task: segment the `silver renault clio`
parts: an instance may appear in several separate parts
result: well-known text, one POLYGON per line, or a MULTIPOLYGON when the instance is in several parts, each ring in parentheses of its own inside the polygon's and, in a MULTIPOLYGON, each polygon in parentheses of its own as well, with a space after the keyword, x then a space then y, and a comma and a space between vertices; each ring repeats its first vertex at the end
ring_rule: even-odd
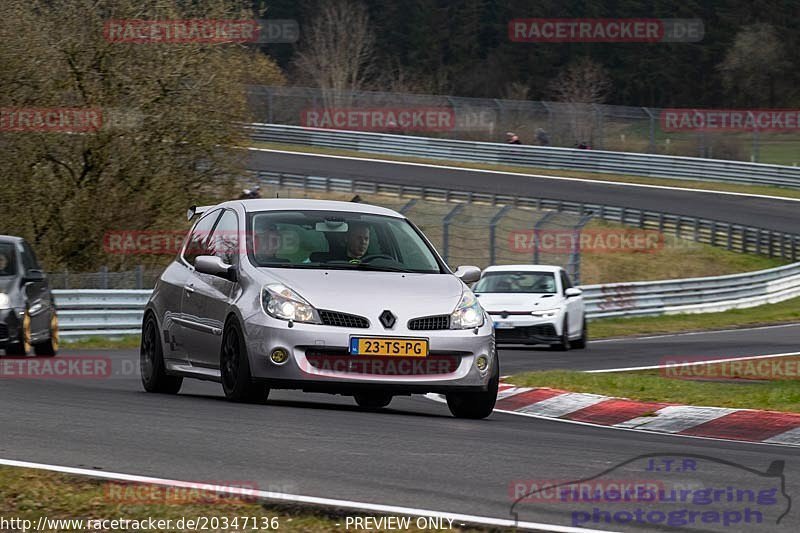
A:
POLYGON ((230 201, 216 206, 190 209, 189 218, 198 217, 176 259, 169 265, 157 283, 144 313, 141 347, 141 371, 143 386, 149 392, 177 394, 185 377, 221 382, 225 396, 232 401, 264 402, 271 388, 286 388, 351 395, 360 406, 371 410, 387 406, 395 395, 444 393, 453 416, 480 419, 490 415, 497 397, 499 373, 492 323, 466 284, 479 280, 479 268, 464 266, 452 272, 419 229, 397 211, 358 203, 292 199, 230 201))

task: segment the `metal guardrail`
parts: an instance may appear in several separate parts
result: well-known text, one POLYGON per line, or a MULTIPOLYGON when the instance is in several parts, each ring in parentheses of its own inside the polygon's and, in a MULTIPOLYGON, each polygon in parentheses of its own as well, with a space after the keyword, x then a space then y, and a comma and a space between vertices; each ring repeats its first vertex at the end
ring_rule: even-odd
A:
POLYGON ((363 132, 318 129, 284 125, 255 123, 244 125, 253 140, 267 142, 349 150, 360 152, 444 160, 449 160, 554 169, 570 170, 701 181, 705 180, 748 185, 767 185, 800 189, 800 167, 624 152, 616 152, 467 141, 363 132))
POLYGON ((412 197, 420 199, 535 208, 540 210, 547 209, 584 216, 589 214, 606 220, 657 231, 701 243, 722 247, 735 252, 762 254, 772 257, 781 257, 793 262, 800 258, 800 235, 714 220, 609 205, 498 194, 448 190, 439 188, 410 186, 319 176, 310 176, 260 171, 253 171, 254 176, 264 185, 330 192, 344 192, 358 194, 388 194, 403 197, 412 197))
MULTIPOLYGON (((582 286, 588 319, 629 316, 655 316, 668 314, 718 312, 736 308, 744 308, 773 303, 800 296, 800 262, 790 265, 749 273, 713 277, 646 282, 620 283, 582 286)), ((151 290, 58 290, 54 292, 59 312, 59 324, 63 338, 98 335, 112 336, 139 333, 144 307, 151 290)))

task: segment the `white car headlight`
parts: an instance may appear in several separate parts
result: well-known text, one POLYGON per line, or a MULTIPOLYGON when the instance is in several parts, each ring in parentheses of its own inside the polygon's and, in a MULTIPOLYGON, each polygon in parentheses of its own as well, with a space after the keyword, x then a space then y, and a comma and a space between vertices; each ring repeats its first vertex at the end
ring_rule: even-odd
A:
POLYGON ((541 310, 531 311, 531 315, 538 318, 550 318, 555 317, 558 313, 560 309, 552 309, 550 310, 541 310))
POLYGON ((271 284, 263 287, 262 292, 262 306, 266 314, 279 319, 299 322, 314 323, 322 323, 315 308, 293 290, 281 284, 271 284))
POLYGON ((450 323, 451 329, 465 329, 476 328, 482 326, 484 322, 484 311, 472 291, 468 290, 463 293, 460 301, 456 308, 451 315, 450 323))
POLYGON ((4 293, 0 293, 0 310, 9 309, 11 308, 10 303, 10 299, 8 295, 4 293))

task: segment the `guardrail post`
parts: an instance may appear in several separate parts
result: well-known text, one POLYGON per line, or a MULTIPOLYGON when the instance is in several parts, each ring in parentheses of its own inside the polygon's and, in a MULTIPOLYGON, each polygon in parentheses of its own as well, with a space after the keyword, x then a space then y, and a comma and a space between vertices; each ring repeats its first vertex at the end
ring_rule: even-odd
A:
POLYGON ((447 263, 449 255, 449 226, 453 218, 463 209, 465 204, 458 203, 444 218, 443 221, 443 258, 447 263))
POLYGON ((494 216, 490 221, 489 225, 490 257, 490 265, 494 265, 496 261, 496 248, 495 243, 496 227, 499 222, 511 208, 511 206, 506 205, 497 213, 494 216))
POLYGON ((658 216, 658 230, 660 234, 664 234, 664 213, 659 213, 658 216))
POLYGON ((711 222, 710 239, 710 243, 713 247, 717 244, 716 243, 717 223, 714 221, 711 222))
POLYGON ((726 247, 729 251, 733 249, 733 245, 732 238, 733 240, 732 231, 732 226, 729 222, 727 228, 727 233, 726 237, 727 241, 726 243, 726 247))
POLYGON ((694 217, 693 224, 693 239, 695 242, 699 242, 699 219, 695 218, 694 217))
POLYGON ((136 289, 143 289, 143 266, 141 265, 137 265, 135 269, 136 287, 136 289))

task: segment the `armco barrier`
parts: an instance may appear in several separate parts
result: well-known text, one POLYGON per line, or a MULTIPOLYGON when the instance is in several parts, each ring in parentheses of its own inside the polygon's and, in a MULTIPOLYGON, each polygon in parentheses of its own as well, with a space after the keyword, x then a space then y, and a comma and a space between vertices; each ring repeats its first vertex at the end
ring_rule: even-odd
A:
POLYGON ((767 229, 700 218, 649 211, 625 207, 580 202, 465 191, 457 191, 431 187, 408 186, 320 176, 311 176, 252 170, 253 175, 265 186, 299 188, 310 191, 345 192, 356 194, 387 194, 421 199, 534 208, 540 210, 545 209, 576 214, 580 216, 590 215, 607 220, 640 228, 652 230, 742 253, 764 254, 773 257, 781 257, 793 262, 800 258, 800 236, 767 229))
MULTIPOLYGON (((627 316, 655 316, 667 314, 716 312, 778 302, 800 296, 800 262, 789 265, 755 272, 715 277, 647 282, 621 283, 583 286, 587 317, 591 319, 627 316)), ((62 337, 101 335, 110 336, 139 333, 142 317, 142 311, 150 292, 146 290, 54 290, 62 337)))
POLYGON ((800 185, 800 167, 795 167, 731 161, 622 152, 616 152, 467 141, 362 132, 318 129, 283 125, 254 123, 243 125, 253 140, 267 142, 349 150, 367 153, 520 166, 690 180, 703 180, 752 185, 768 185, 799 189, 800 185))

